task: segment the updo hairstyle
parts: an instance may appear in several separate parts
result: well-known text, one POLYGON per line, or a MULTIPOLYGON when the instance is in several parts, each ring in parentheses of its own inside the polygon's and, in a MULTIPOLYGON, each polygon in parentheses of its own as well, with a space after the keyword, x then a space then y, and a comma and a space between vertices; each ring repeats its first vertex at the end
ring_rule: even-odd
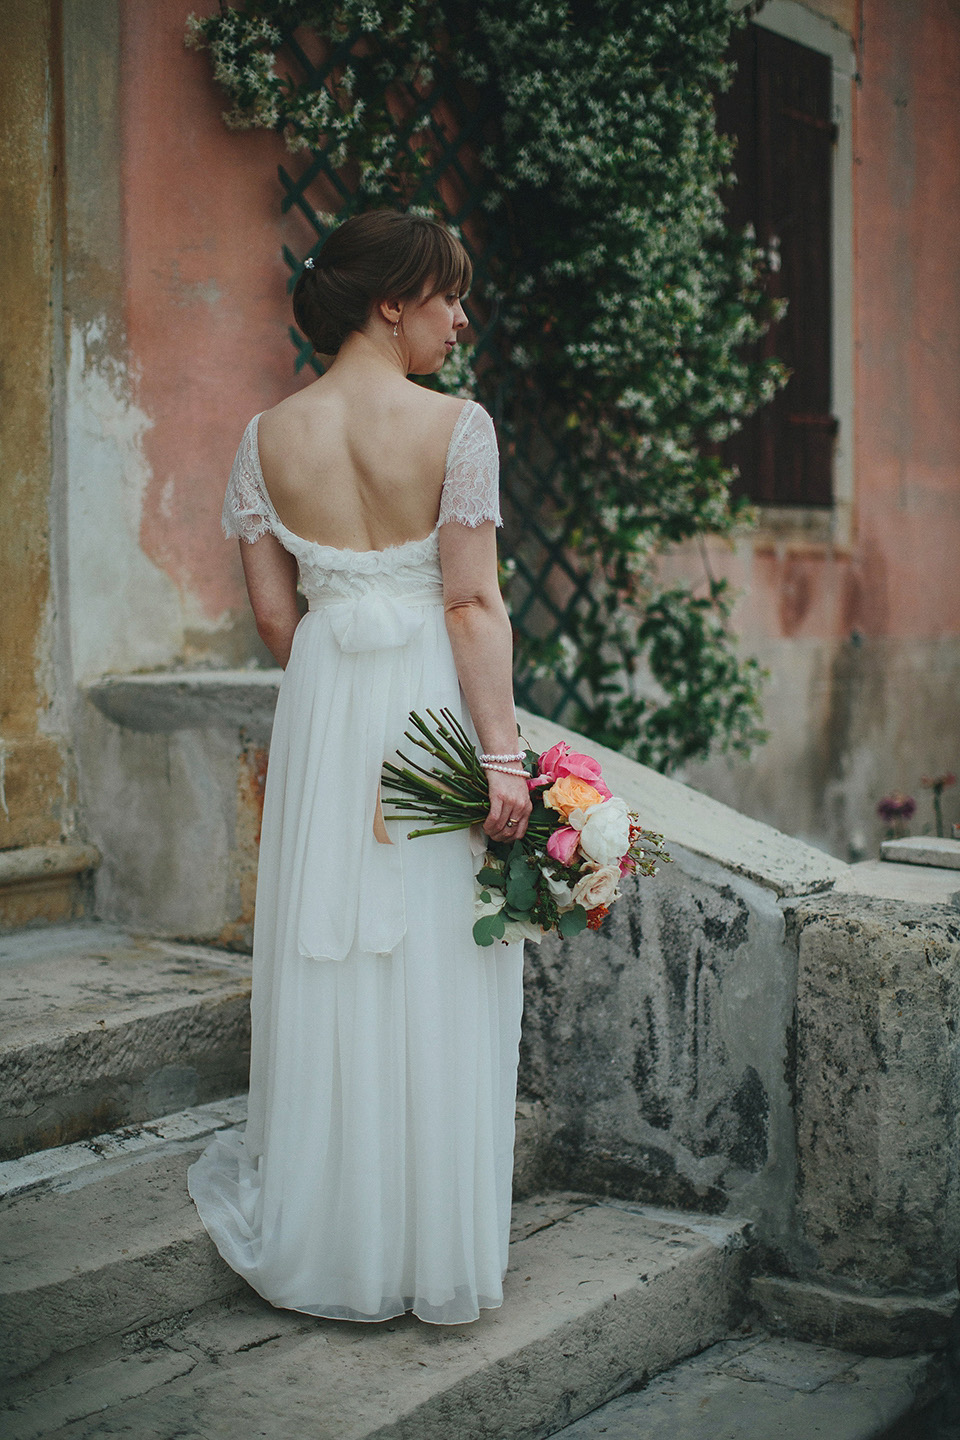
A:
POLYGON ((472 280, 472 265, 463 245, 446 227, 432 219, 385 209, 353 215, 332 231, 315 257, 314 268, 304 268, 293 291, 294 321, 320 355, 335 355, 349 333, 364 328, 374 305, 383 300, 411 301, 430 286, 429 295, 451 291, 464 295, 472 280))

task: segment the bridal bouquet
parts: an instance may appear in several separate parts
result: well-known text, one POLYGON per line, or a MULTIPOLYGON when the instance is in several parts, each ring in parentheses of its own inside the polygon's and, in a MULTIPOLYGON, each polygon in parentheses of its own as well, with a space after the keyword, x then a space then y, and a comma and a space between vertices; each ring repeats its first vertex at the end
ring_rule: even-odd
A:
MULTIPOLYGON (((539 939, 553 929, 565 938, 599 926, 620 894, 619 883, 625 874, 656 875, 659 861, 669 861, 661 836, 645 830, 623 800, 612 795, 603 780, 599 763, 559 742, 539 756, 528 750, 525 761, 533 808, 524 838, 511 842, 487 842, 477 873, 476 917, 472 933, 478 945, 490 945, 496 940, 539 939)), ((415 712, 409 716, 413 730, 405 732, 407 739, 440 763, 429 769, 398 751, 403 767, 385 762, 382 775, 383 799, 395 809, 385 818, 430 822, 409 832, 409 838, 448 832, 482 824, 490 810, 486 776, 469 736, 448 709, 427 713, 433 728, 415 712)))

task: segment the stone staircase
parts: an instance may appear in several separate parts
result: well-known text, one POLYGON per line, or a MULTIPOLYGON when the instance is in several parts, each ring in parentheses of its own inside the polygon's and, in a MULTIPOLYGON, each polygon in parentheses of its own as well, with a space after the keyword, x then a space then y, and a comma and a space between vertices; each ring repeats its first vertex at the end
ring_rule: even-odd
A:
MULTIPOLYGON (((0 1164, 0 1371, 5 1384, 0 1429, 6 1440, 124 1435, 146 1440, 239 1435, 277 1440, 540 1440, 573 1425, 569 1440, 596 1435, 698 1435, 675 1410, 678 1425, 623 1409, 663 1395, 647 1382, 666 1373, 667 1397, 692 1384, 725 1396, 713 1439, 817 1434, 816 1426, 792 1430, 755 1426, 741 1396, 739 1429, 726 1427, 732 1390, 777 1365, 745 1318, 750 1225, 565 1192, 517 1202, 504 1304, 471 1325, 433 1328, 408 1317, 374 1327, 319 1320, 268 1306, 221 1261, 186 1192, 185 1171, 215 1129, 244 1120, 249 960, 202 947, 139 939, 94 924, 26 933, 0 941, 0 1128, 6 1157, 0 1164)), ((926 1361, 864 1361, 889 1366, 866 1430, 831 1425, 836 1440, 881 1435, 929 1381, 926 1361)), ((831 1364, 801 1345, 791 1373, 820 1377, 791 1391, 795 1400, 828 1384, 867 1395, 853 1355, 831 1364)), ((705 1412, 688 1394, 689 1414, 705 1412)), ((832 1391, 817 1402, 829 1414, 832 1391)))

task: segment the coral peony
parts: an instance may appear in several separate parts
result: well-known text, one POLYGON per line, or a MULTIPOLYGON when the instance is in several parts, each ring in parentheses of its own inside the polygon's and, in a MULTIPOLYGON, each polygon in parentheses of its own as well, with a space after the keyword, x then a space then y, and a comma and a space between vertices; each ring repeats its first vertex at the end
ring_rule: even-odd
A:
POLYGON ((591 806, 602 802, 604 798, 595 787, 575 776, 563 776, 555 781, 549 790, 545 791, 543 797, 544 805, 555 810, 567 821, 571 812, 578 809, 585 811, 591 806))

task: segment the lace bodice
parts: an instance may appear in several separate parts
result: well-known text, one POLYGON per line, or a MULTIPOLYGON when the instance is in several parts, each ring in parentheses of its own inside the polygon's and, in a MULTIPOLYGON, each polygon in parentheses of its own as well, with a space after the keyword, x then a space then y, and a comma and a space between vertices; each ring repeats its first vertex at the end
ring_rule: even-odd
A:
POLYGON ((435 589, 441 582, 437 533, 444 523, 457 522, 474 527, 487 520, 502 525, 498 499, 499 460, 495 433, 491 417, 477 402, 468 401, 460 412, 449 443, 438 518, 433 531, 424 538, 378 550, 360 551, 323 545, 298 536, 281 523, 267 491, 260 466, 257 439, 259 414, 252 419, 245 431, 232 467, 223 504, 222 521, 224 534, 252 543, 269 532, 297 559, 303 591, 311 603, 325 599, 357 597, 374 586, 379 592, 396 596, 435 589))

